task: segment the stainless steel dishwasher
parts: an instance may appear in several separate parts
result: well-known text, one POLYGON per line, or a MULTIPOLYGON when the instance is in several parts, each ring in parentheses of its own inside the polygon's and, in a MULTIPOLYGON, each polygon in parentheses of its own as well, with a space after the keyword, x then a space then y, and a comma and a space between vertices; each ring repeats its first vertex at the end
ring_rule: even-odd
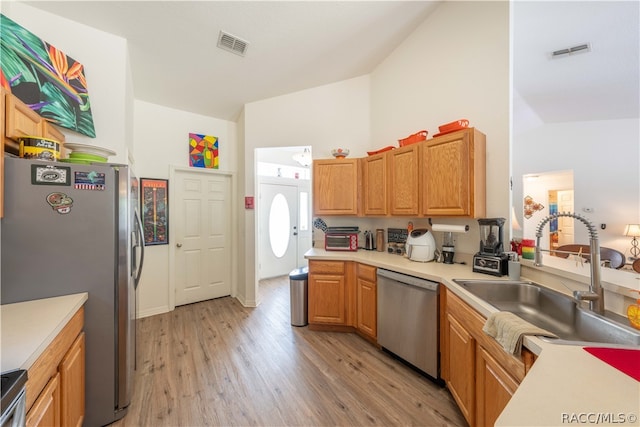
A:
POLYGON ((377 269, 377 312, 378 342, 383 348, 405 360, 434 378, 439 380, 438 297, 438 283, 427 280, 382 269, 377 269))

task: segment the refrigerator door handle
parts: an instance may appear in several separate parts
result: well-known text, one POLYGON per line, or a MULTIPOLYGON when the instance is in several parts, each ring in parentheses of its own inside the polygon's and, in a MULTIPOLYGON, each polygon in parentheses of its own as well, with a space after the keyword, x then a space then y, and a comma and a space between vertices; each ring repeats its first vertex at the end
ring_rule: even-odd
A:
MULTIPOLYGON (((134 216, 136 224, 137 236, 136 241, 134 245, 134 250, 137 246, 141 249, 140 256, 140 262, 134 275, 134 289, 137 289, 141 275, 143 265, 144 261, 144 256, 145 246, 143 242, 143 232, 142 223, 137 211, 134 211, 134 216)), ((134 257, 135 259, 135 252, 134 257)))

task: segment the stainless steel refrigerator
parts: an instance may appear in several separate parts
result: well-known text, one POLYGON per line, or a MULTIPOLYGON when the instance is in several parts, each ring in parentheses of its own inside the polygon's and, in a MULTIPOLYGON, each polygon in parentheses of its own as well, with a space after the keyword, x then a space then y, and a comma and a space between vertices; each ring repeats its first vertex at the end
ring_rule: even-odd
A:
POLYGON ((89 296, 85 306, 86 357, 86 407, 85 426, 101 426, 114 422, 125 415, 131 400, 135 354, 136 291, 144 256, 144 248, 138 210, 138 181, 127 166, 96 163, 86 165, 57 162, 45 162, 5 157, 5 194, 4 217, 1 222, 1 266, 0 303, 5 304, 88 291, 89 296))

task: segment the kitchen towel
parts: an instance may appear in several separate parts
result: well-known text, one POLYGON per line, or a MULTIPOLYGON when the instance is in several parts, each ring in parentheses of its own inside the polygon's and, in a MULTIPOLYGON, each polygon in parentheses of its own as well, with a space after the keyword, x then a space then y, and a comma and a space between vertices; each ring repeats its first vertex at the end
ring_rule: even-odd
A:
POLYGON ((609 348, 603 347, 584 347, 583 349, 597 358, 640 382, 640 350, 634 349, 609 348))
POLYGON ((485 323, 483 330, 486 334, 494 338, 503 348, 507 352, 517 355, 521 355, 522 343, 525 335, 538 335, 555 338, 557 336, 548 331, 531 324, 510 312, 497 312, 490 315, 485 323))

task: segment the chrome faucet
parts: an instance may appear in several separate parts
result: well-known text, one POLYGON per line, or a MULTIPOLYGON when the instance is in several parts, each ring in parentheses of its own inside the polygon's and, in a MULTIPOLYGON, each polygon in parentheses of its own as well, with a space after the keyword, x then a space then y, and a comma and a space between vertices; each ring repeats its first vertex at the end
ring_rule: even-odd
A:
POLYGON ((573 291, 574 298, 580 301, 589 301, 589 306, 590 310, 602 315, 604 314, 604 291, 601 284, 600 248, 596 228, 591 222, 579 214, 567 212, 559 212, 545 217, 539 224, 536 230, 536 241, 534 265, 539 267, 543 265, 540 245, 542 236, 542 230, 545 224, 551 220, 560 217, 570 217, 578 220, 586 226, 589 232, 590 238, 590 287, 588 292, 578 291, 573 291))

